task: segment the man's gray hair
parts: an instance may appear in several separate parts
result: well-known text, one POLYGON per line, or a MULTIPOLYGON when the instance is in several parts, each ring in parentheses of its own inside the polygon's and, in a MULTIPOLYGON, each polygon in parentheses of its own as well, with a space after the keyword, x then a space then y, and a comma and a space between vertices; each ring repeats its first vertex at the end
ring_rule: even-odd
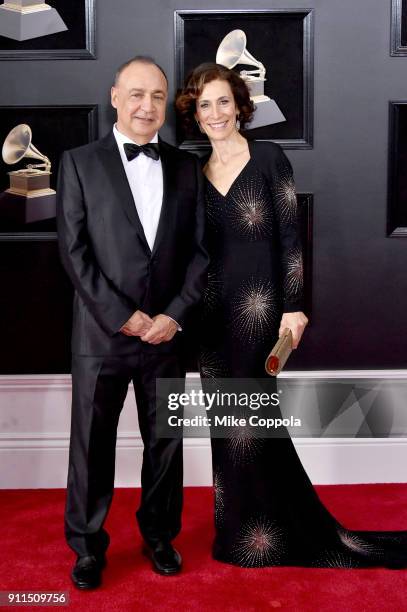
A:
POLYGON ((150 56, 146 55, 137 55, 127 61, 120 66, 117 70, 114 79, 114 86, 117 86, 121 73, 129 66, 134 63, 141 63, 154 66, 158 68, 162 73, 165 78, 168 86, 168 79, 166 74, 162 67, 150 56))

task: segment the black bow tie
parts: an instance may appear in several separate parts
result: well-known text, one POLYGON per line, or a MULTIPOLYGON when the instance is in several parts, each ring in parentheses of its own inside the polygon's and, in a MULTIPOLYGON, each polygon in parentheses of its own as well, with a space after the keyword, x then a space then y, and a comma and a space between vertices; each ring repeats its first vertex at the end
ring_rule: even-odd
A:
POLYGON ((128 161, 135 159, 141 153, 143 153, 154 160, 158 160, 160 156, 159 151, 159 143, 151 143, 145 144, 140 146, 132 143, 125 143, 124 148, 128 161))

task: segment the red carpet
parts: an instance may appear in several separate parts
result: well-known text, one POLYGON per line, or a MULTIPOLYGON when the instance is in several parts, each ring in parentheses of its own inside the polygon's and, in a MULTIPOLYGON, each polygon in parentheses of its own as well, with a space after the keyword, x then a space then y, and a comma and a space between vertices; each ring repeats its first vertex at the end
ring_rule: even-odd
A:
MULTIPOLYGON (((71 586, 69 574, 75 556, 65 546, 62 529, 64 492, 60 490, 0 491, 0 522, 2 529, 0 560, 0 591, 69 591, 71 605, 61 609, 93 611, 131 610, 138 611, 173 611, 179 608, 189 611, 237 611, 246 612, 279 609, 300 612, 315 611, 379 611, 405 612, 407 608, 407 570, 388 570, 384 569, 354 570, 283 568, 243 569, 222 564, 211 559, 210 550, 212 535, 212 490, 204 488, 187 488, 185 494, 184 528, 176 543, 184 558, 184 571, 178 576, 164 578, 153 573, 148 562, 140 553, 140 538, 132 516, 138 504, 139 492, 121 488, 116 491, 107 526, 112 538, 102 587, 96 591, 80 592, 71 586)), ((318 486, 317 490, 325 504, 345 526, 355 529, 407 529, 407 484, 388 484, 384 485, 360 485, 318 486)), ((24 607, 30 610, 40 610, 38 607, 24 607)))

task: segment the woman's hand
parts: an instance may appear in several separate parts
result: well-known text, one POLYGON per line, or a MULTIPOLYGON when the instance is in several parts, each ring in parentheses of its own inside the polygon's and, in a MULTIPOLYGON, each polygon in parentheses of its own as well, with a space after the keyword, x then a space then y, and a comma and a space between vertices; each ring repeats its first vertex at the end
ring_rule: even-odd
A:
POLYGON ((280 325, 279 336, 281 336, 286 328, 290 329, 292 333, 293 339, 293 349, 297 348, 300 341, 305 328, 308 323, 308 319, 302 311, 297 312, 283 313, 280 325))

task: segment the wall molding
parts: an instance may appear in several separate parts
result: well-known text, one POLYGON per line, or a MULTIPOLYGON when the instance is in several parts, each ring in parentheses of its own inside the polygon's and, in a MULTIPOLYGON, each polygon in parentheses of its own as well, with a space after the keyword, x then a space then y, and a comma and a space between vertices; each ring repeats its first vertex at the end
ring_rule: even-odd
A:
POLYGON ((71 376, 68 374, 63 374, 59 375, 4 375, 0 376, 0 393, 4 390, 18 391, 23 390, 28 390, 32 391, 37 390, 46 390, 50 389, 67 390, 71 390, 71 376))
MULTIPOLYGON (((300 379, 334 379, 353 378, 376 379, 407 379, 407 369, 401 369, 395 370, 388 369, 384 370, 330 370, 288 371, 282 372, 279 376, 279 378, 289 379, 293 378, 300 379)), ((0 390, 5 389, 17 390, 22 389, 34 390, 48 388, 66 390, 71 388, 71 378, 70 374, 59 374, 55 375, 0 375, 0 390)), ((188 373, 187 378, 199 378, 199 373, 188 373)))
MULTIPOLYGON (((26 375, 21 376, 0 376, 0 460, 2 467, 0 474, 0 488, 65 488, 69 445, 71 375, 26 375)), ((294 444, 308 474, 315 484, 331 484, 389 482, 406 482, 405 466, 407 462, 407 438, 295 438, 294 444)), ((140 486, 140 470, 142 454, 142 442, 138 429, 134 396, 130 392, 126 400, 118 432, 116 475, 116 487, 140 486)), ((185 438, 184 443, 185 486, 208 486, 212 483, 210 441, 205 438, 185 438)), ((285 372, 281 378, 325 379, 329 378, 394 379, 407 379, 407 370, 376 370, 346 371, 327 371, 285 372)))
MULTIPOLYGON (((391 482, 405 482, 405 468, 407 457, 407 439, 364 438, 354 439, 304 438, 294 440, 297 451, 309 476, 314 484, 337 484, 391 482)), ((69 439, 67 435, 27 435, 0 436, 0 460, 2 465, 0 488, 6 489, 65 488, 68 459, 69 439)), ((118 435, 116 470, 116 487, 140 486, 140 470, 143 446, 139 435, 126 433, 118 435)), ((212 482, 210 443, 208 439, 193 439, 189 438, 184 440, 184 485, 189 486, 210 486, 212 482)))

